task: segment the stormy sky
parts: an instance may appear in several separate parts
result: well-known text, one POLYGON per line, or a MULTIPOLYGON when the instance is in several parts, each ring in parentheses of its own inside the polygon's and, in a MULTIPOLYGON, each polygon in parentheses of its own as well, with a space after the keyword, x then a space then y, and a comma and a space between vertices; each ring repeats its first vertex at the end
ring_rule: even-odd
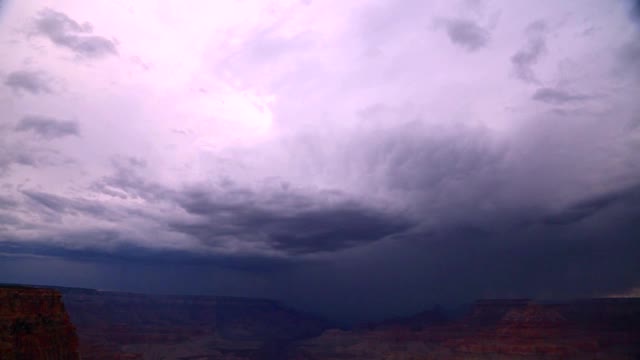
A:
POLYGON ((270 297, 338 319, 361 320, 414 312, 436 303, 452 303, 490 297, 566 298, 635 293, 640 281, 640 2, 626 1, 422 0, 142 1, 0 0, 0 282, 23 282, 146 292, 213 294, 270 297))

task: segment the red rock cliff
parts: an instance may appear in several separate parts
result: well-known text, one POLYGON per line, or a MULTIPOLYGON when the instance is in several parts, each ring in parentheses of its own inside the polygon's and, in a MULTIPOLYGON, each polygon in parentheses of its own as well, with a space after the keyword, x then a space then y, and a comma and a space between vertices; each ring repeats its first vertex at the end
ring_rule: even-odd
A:
POLYGON ((79 360, 78 349, 78 341, 74 326, 71 322, 62 302, 60 293, 52 289, 44 289, 16 286, 6 286, 0 285, 0 359, 7 360, 79 360))

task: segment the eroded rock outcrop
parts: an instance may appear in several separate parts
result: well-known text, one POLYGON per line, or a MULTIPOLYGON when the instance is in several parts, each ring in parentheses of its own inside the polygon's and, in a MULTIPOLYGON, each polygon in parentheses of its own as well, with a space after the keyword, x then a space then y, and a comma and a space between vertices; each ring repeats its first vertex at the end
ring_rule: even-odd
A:
POLYGON ((61 299, 61 295, 57 290, 16 286, 0 285, 0 359, 7 360, 74 360, 79 359, 78 348, 78 339, 74 327, 69 318, 61 299))

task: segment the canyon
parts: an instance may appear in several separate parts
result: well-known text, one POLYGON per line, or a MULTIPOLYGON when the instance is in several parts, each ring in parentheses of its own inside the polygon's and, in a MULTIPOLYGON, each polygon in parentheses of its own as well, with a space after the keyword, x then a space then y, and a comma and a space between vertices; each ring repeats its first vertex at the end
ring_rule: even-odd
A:
POLYGON ((442 321, 444 314, 433 311, 414 318, 405 318, 396 322, 388 321, 378 326, 374 325, 350 331, 332 330, 325 331, 321 336, 301 342, 290 354, 290 358, 302 360, 339 359, 496 359, 621 359, 630 360, 640 358, 640 299, 614 298, 590 299, 559 303, 536 302, 527 299, 487 300, 476 301, 466 316, 456 320, 442 321))
POLYGON ((61 298, 60 292, 50 289, 0 285, 0 360, 33 360, 37 359, 50 360, 79 360, 79 346, 75 328, 70 319, 61 298))
POLYGON ((322 318, 293 309, 273 300, 218 296, 155 295, 58 287, 0 286, 0 359, 94 360, 111 359, 178 359, 182 360, 237 359, 253 360, 264 359, 320 360, 331 359, 561 359, 613 359, 628 360, 640 358, 640 298, 608 298, 553 302, 513 299, 479 300, 460 311, 453 312, 437 306, 414 315, 340 330, 322 318))
POLYGON ((281 352, 294 341, 319 335, 330 325, 319 317, 297 311, 272 300, 217 296, 153 295, 58 287, 74 324, 78 330, 80 342, 80 351, 83 360, 114 359, 282 359, 281 352))

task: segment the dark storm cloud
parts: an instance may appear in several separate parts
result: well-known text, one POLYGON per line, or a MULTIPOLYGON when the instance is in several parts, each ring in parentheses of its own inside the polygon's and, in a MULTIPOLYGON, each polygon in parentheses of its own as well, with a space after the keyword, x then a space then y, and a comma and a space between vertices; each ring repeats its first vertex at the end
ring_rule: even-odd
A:
MULTIPOLYGON (((134 158, 119 157, 113 160, 114 173, 93 184, 92 190, 122 199, 137 198, 148 201, 175 204, 193 216, 189 219, 171 218, 165 219, 172 231, 192 237, 200 241, 204 246, 212 248, 224 248, 232 244, 238 244, 243 247, 255 247, 280 251, 286 254, 306 254, 322 252, 333 252, 378 241, 390 235, 401 233, 409 229, 414 224, 403 215, 354 201, 339 193, 330 191, 306 193, 287 189, 283 187, 263 189, 259 191, 238 185, 228 180, 222 182, 216 187, 197 186, 183 191, 176 191, 144 179, 139 172, 144 169, 144 163, 134 158)), ((46 197, 41 200, 51 207, 67 206, 66 202, 62 204, 46 197)))
MULTIPOLYGON (((321 308, 335 318, 361 320, 387 313, 392 309, 408 313, 416 312, 436 303, 445 304, 467 302, 480 298, 529 297, 541 299, 557 299, 581 297, 599 297, 637 287, 640 270, 640 224, 637 220, 640 215, 640 193, 635 189, 611 197, 602 204, 600 196, 583 201, 588 204, 594 201, 597 205, 577 204, 577 208, 590 207, 580 217, 563 223, 547 222, 548 217, 541 212, 524 215, 511 215, 507 226, 488 225, 480 228, 460 222, 427 233, 417 232, 393 241, 380 242, 369 248, 358 249, 353 253, 341 255, 320 266, 311 265, 299 273, 287 277, 281 291, 288 297, 295 299, 301 306, 321 308), (330 283, 337 296, 327 295, 327 288, 316 288, 307 284, 330 283)), ((567 212, 576 211, 570 207, 567 212)))
MULTIPOLYGON (((96 244, 111 244, 108 250, 49 246, 46 241, 30 246, 14 242, 12 246, 3 243, 3 251, 17 255, 28 253, 58 257, 73 261, 108 264, 106 268, 113 269, 117 264, 147 266, 151 272, 163 271, 168 267, 179 272, 189 291, 198 293, 212 281, 202 273, 215 274, 222 269, 233 269, 265 278, 269 285, 265 288, 245 287, 225 288, 221 294, 229 294, 242 288, 248 296, 276 295, 292 304, 346 321, 365 320, 393 313, 410 313, 438 303, 445 304, 465 302, 484 297, 527 297, 560 299, 564 298, 601 296, 635 287, 640 267, 640 224, 636 221, 640 215, 640 193, 637 186, 627 190, 590 197, 554 214, 541 212, 524 215, 513 215, 509 223, 519 225, 478 227, 459 223, 428 232, 414 232, 390 241, 381 241, 316 262, 264 257, 208 255, 190 252, 153 249, 128 244, 124 235, 105 230, 61 234, 58 238, 96 244), (585 208, 588 215, 572 221, 546 221, 552 216, 560 216, 585 208)), ((106 271, 104 281, 120 281, 115 285, 122 289, 123 280, 112 271, 106 271)), ((136 291, 177 291, 175 286, 169 288, 137 286, 136 291)), ((237 274, 229 274, 228 281, 239 284, 248 280, 237 274)), ((206 208, 199 205, 194 208, 196 212, 206 214, 206 208)))
POLYGON ((28 92, 35 95, 53 93, 48 80, 47 80, 42 72, 21 70, 22 71, 15 71, 8 74, 5 78, 4 84, 16 92, 28 92))
POLYGON ((121 258, 127 258, 129 246, 121 244, 126 238, 120 232, 109 229, 90 229, 92 230, 69 231, 65 231, 32 237, 30 242, 24 242, 22 238, 14 234, 8 233, 0 233, 0 243, 5 254, 25 254, 60 257, 73 257, 77 259, 88 260, 117 260, 111 254, 121 252, 121 258), (65 247, 59 246, 60 243, 72 244, 65 247), (84 241, 88 242, 88 246, 84 241))
MULTIPOLYGON (((219 268, 232 269, 268 277, 269 288, 247 292, 249 296, 264 296, 265 292, 275 294, 296 305, 323 312, 338 319, 349 321, 365 319, 396 311, 405 312, 419 311, 429 304, 468 301, 481 297, 518 297, 558 298, 580 296, 600 296, 635 286, 640 265, 640 226, 637 221, 640 211, 640 187, 634 187, 585 198, 559 211, 536 210, 531 212, 505 211, 499 224, 474 219, 474 210, 463 219, 425 231, 409 231, 393 239, 368 242, 369 247, 353 247, 351 252, 337 252, 331 258, 319 262, 299 261, 292 263, 292 259, 245 255, 227 256, 189 251, 175 251, 134 245, 124 234, 110 230, 67 232, 54 238, 42 238, 41 244, 63 241, 83 243, 87 248, 34 245, 29 247, 15 240, 13 247, 3 245, 3 251, 53 256, 75 261, 114 264, 146 264, 157 270, 170 264, 186 272, 182 275, 192 280, 190 291, 198 291, 206 282, 202 272, 216 272, 219 268)), ((358 205, 329 207, 317 217, 305 215, 308 209, 319 208, 317 198, 299 194, 290 196, 279 194, 269 201, 246 189, 227 185, 227 198, 206 187, 181 193, 176 203, 201 220, 194 223, 174 221, 170 227, 206 242, 220 235, 235 234, 243 226, 252 237, 275 233, 279 230, 302 239, 284 243, 291 254, 309 251, 327 251, 343 244, 338 240, 309 247, 304 238, 307 234, 327 230, 338 232, 352 229, 348 224, 354 217, 365 219, 366 215, 344 214, 344 220, 333 222, 335 209, 354 208, 363 214, 369 213, 358 205)), ((68 211, 73 202, 32 192, 31 196, 48 208, 68 211)), ((401 223, 377 218, 367 218, 365 223, 384 237, 386 229, 379 230, 376 222, 401 223)), ((236 274, 229 280, 239 281, 240 275, 236 274)), ((400 233, 404 228, 392 229, 400 233)))
POLYGON ((640 234, 640 227, 636 220, 640 213, 640 188, 636 186, 627 190, 609 194, 598 195, 581 201, 558 214, 544 217, 544 222, 536 225, 527 225, 508 230, 503 234, 496 230, 482 240, 488 248, 485 261, 488 262, 493 252, 497 253, 495 258, 505 262, 497 268, 511 269, 511 274, 501 273, 495 269, 491 274, 496 285, 492 291, 499 295, 511 291, 518 295, 551 297, 556 296, 595 296, 624 290, 637 285, 640 255, 640 243, 636 240, 640 234))
POLYGON ((640 22, 640 0, 631 0, 631 5, 630 14, 633 20, 640 22))
POLYGON ((555 104, 555 105, 573 102, 579 102, 593 98, 587 95, 579 94, 573 94, 563 90, 543 87, 536 90, 532 97, 534 100, 551 104, 555 104))
MULTIPOLYGON (((491 135, 480 127, 458 125, 429 127, 418 121, 405 120, 385 128, 386 119, 414 119, 421 116, 401 107, 378 105, 360 112, 365 125, 343 137, 332 134, 331 143, 345 161, 326 164, 318 150, 326 147, 328 139, 300 137, 285 151, 297 154, 302 160, 337 167, 336 174, 354 173, 365 181, 357 184, 369 190, 379 185, 407 205, 407 211, 390 211, 367 196, 364 203, 343 193, 282 186, 262 187, 226 180, 216 185, 195 185, 186 189, 169 189, 144 176, 148 166, 140 158, 120 157, 113 160, 113 173, 95 184, 97 191, 118 193, 125 198, 148 201, 147 206, 155 208, 165 203, 179 210, 151 220, 166 227, 174 233, 198 240, 179 252, 158 246, 162 237, 145 233, 146 239, 132 238, 125 232, 100 229, 59 233, 54 237, 38 239, 39 243, 58 243, 62 246, 13 248, 16 253, 29 252, 75 260, 113 264, 145 263, 152 269, 163 269, 169 264, 182 269, 191 263, 199 265, 184 272, 185 279, 200 279, 189 284, 195 291, 209 280, 202 273, 215 273, 219 268, 232 269, 267 278, 268 288, 254 291, 250 286, 242 285, 249 295, 277 294, 293 304, 350 320, 404 311, 418 311, 432 303, 471 300, 478 297, 547 297, 600 296, 637 286, 640 262, 639 235, 640 198, 636 187, 598 194, 591 190, 573 197, 577 200, 559 209, 558 198, 575 195, 573 189, 595 187, 583 182, 584 174, 603 174, 611 160, 607 151, 595 151, 610 144, 615 122, 591 121, 595 118, 617 119, 609 114, 568 114, 560 127, 555 117, 533 118, 520 139, 516 134, 511 149, 493 145, 491 135), (220 255, 217 250, 236 250, 237 255, 220 255), (76 242, 86 248, 73 249, 76 242), (320 257, 309 262, 307 255, 320 257)), ((79 200, 31 190, 25 193, 35 213, 76 213, 101 219, 100 211, 82 211, 79 200)), ((129 218, 117 216, 120 230, 129 218)), ((228 281, 237 282, 244 278, 235 273, 228 281)), ((630 165, 638 162, 631 156, 630 165)))
MULTIPOLYGON (((492 143, 488 133, 484 129, 471 126, 441 127, 437 131, 427 126, 423 125, 420 118, 426 115, 409 113, 402 108, 384 106, 372 106, 360 112, 362 120, 369 124, 345 140, 344 153, 349 154, 358 160, 360 172, 366 174, 377 174, 378 180, 388 189, 408 203, 413 210, 413 215, 431 223, 450 222, 455 218, 469 216, 482 204, 491 200, 489 196, 504 186, 503 182, 505 149, 492 143), (373 125, 384 119, 417 119, 399 123, 392 128, 380 129, 373 125)), ((498 201, 492 201, 498 206, 498 201)))
MULTIPOLYGON (((227 238, 241 239, 244 243, 254 243, 291 254, 305 254, 323 252, 333 252, 378 241, 390 235, 400 233, 409 229, 412 224, 402 216, 377 209, 352 201, 342 199, 328 204, 311 196, 286 192, 276 192, 269 194, 267 198, 246 189, 226 189, 226 193, 233 195, 220 197, 201 190, 191 191, 183 194, 177 199, 180 206, 188 212, 200 216, 201 220, 194 222, 175 222, 170 225, 173 230, 190 235, 209 245, 224 244, 227 238)), ((323 193, 315 196, 323 197, 323 193)))
POLYGON ((542 55, 546 52, 546 42, 544 33, 546 28, 545 22, 538 21, 531 24, 526 28, 525 32, 528 36, 528 40, 526 45, 514 54, 511 58, 511 62, 513 66, 514 74, 523 81, 530 83, 537 83, 539 82, 534 72, 533 67, 539 60, 542 55))
POLYGON ((75 260, 112 264, 136 263, 154 266, 171 264, 184 265, 212 265, 218 268, 255 272, 274 271, 298 266, 302 263, 292 258, 257 256, 246 254, 214 254, 206 252, 195 252, 190 249, 162 249, 137 245, 123 232, 111 229, 92 229, 88 230, 72 230, 38 236, 27 243, 17 236, 0 233, 0 245, 2 245, 2 253, 16 255, 27 254, 51 257, 57 257, 75 260), (75 244, 75 246, 59 246, 60 243, 75 244))
POLYGON ((104 37, 92 34, 94 29, 91 24, 87 22, 81 24, 70 18, 66 14, 47 8, 39 12, 35 22, 35 30, 37 34, 46 37, 56 45, 70 50, 81 56, 88 58, 100 58, 111 55, 117 55, 116 44, 111 40, 104 37))
MULTIPOLYGON (((72 197, 48 191, 45 173, 38 173, 45 182, 15 193, 20 202, 8 203, 5 214, 6 229, 18 226, 32 237, 0 228, 0 252, 36 254, 70 261, 85 261, 94 279, 90 286, 127 283, 140 292, 150 281, 170 293, 183 286, 198 292, 221 280, 253 296, 276 294, 308 309, 334 312, 342 319, 416 311, 436 302, 465 301, 481 297, 546 297, 601 296, 635 287, 640 279, 640 201, 638 187, 620 188, 639 179, 637 131, 621 125, 629 121, 631 90, 610 82, 605 70, 587 78, 577 93, 542 87, 526 98, 497 96, 469 82, 447 89, 448 83, 463 76, 448 78, 446 57, 434 59, 429 40, 416 44, 415 38, 431 40, 422 30, 432 16, 425 1, 376 2, 356 26, 357 41, 347 41, 337 57, 324 60, 325 49, 315 53, 315 32, 285 38, 279 28, 253 32, 246 44, 222 56, 242 85, 261 90, 261 83, 281 100, 270 106, 275 137, 266 136, 245 149, 220 150, 232 164, 221 166, 203 152, 165 161, 163 153, 151 155, 149 163, 137 157, 115 157, 110 174, 93 175, 86 198, 74 185, 72 197), (182 184, 173 188, 153 176, 166 171, 163 165, 189 162, 202 167, 199 183, 186 183, 188 177, 177 171, 168 182, 182 184), (585 101, 603 88, 628 90, 628 94, 610 91, 594 113, 585 101), (343 51, 361 54, 359 46, 386 54, 372 61, 345 57, 343 51), (572 104, 560 117, 545 106, 541 115, 530 99, 551 104, 572 104), (281 176, 283 186, 262 185, 263 176, 281 176), (434 89, 429 72, 442 69, 443 79, 434 89), (128 276, 115 276, 113 264, 134 269, 128 276), (240 270, 250 277, 225 272, 226 280, 219 275, 221 268, 240 270), (11 221, 26 219, 56 219, 42 222, 30 225, 11 221), (165 278, 178 268, 183 270, 167 288, 165 278), (503 108, 525 102, 522 111, 502 112, 503 108), (297 109, 297 94, 313 94, 297 109), (381 102, 362 111, 359 121, 355 109, 381 102), (290 71, 310 59, 313 66, 290 71), (100 263, 100 272, 90 266, 100 263)), ((515 77, 530 83, 539 82, 534 69, 546 50, 545 24, 537 21, 526 29, 522 48, 509 49, 515 77)), ((472 52, 504 38, 463 21, 436 36, 472 52)), ((133 154, 138 142, 117 133, 114 141, 133 154)), ((544 84, 560 84, 585 70, 576 67, 557 79, 545 79, 544 84)), ((20 263, 12 271, 17 276, 46 266, 20 263)), ((503 28, 523 26, 518 17, 505 19, 503 28)), ((15 164, 19 155, 6 146, 8 163, 15 164)), ((640 53, 630 46, 627 56, 631 65, 640 53)), ((583 54, 581 47, 566 46, 569 54, 583 54)), ((610 65, 594 58, 593 69, 610 65)), ((22 157, 22 162, 36 164, 37 158, 22 157)), ((99 161, 87 152, 87 165, 99 161)), ((5 262, 0 262, 0 273, 8 274, 5 262)))
POLYGON ((75 136, 79 136, 79 129, 78 125, 75 121, 61 120, 52 117, 37 115, 28 115, 23 117, 16 126, 14 130, 18 132, 31 132, 45 139, 49 140, 73 135, 75 136))
POLYGON ((486 46, 489 43, 490 35, 489 31, 481 27, 477 24, 469 20, 459 19, 449 19, 444 22, 449 39, 454 43, 470 51, 474 51, 486 46))

